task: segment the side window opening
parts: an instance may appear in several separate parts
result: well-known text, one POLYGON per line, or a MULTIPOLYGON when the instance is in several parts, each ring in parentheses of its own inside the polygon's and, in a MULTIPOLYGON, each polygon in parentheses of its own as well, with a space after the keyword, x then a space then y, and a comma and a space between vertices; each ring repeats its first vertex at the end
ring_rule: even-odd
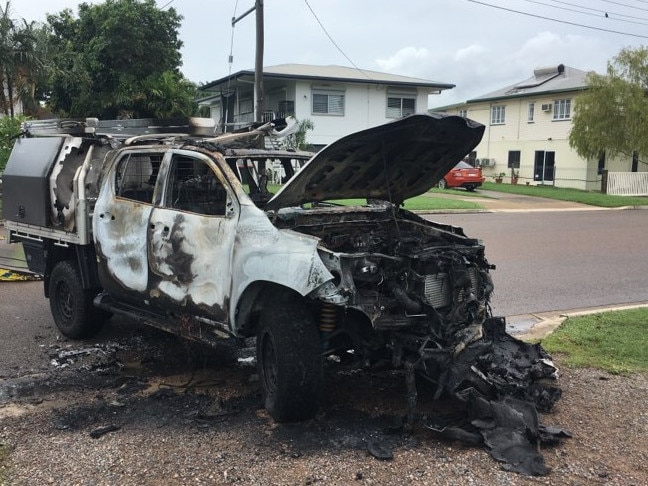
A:
POLYGON ((152 205, 154 188, 163 154, 153 153, 131 153, 122 158, 116 173, 116 195, 119 197, 136 201, 152 205))
POLYGON ((167 194, 166 207, 211 216, 224 216, 226 213, 228 196, 225 188, 212 169, 203 161, 184 156, 174 156, 171 165, 171 175, 169 187, 167 194))

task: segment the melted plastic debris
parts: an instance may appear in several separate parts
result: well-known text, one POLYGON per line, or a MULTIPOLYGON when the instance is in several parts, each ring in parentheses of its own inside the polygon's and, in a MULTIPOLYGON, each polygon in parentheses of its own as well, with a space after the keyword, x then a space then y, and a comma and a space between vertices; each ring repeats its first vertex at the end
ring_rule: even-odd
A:
POLYGON ((43 278, 26 271, 24 272, 10 269, 0 268, 0 281, 29 281, 40 280, 43 278))
POLYGON ((539 444, 554 444, 571 435, 568 431, 555 427, 547 427, 540 423, 538 411, 550 411, 563 393, 556 383, 557 371, 548 354, 537 344, 526 343, 507 334, 501 320, 492 319, 485 322, 483 338, 471 343, 459 354, 443 361, 444 368, 437 386, 437 397, 450 394, 464 403, 465 410, 452 417, 434 417, 426 423, 427 427, 446 438, 470 444, 485 444, 494 458, 505 464, 504 469, 531 476, 542 476, 550 473, 539 450, 539 444))

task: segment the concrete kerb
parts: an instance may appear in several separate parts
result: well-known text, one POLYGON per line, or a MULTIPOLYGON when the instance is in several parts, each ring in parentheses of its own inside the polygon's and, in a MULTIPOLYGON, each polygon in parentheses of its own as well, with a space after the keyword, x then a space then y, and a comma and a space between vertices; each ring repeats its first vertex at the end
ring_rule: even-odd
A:
POLYGON ((517 338, 526 341, 535 341, 540 340, 552 333, 568 318, 608 312, 628 310, 640 308, 648 308, 648 301, 634 304, 624 304, 604 306, 555 312, 557 311, 533 314, 529 314, 507 317, 507 323, 512 334, 517 338))
POLYGON ((461 190, 453 193, 434 194, 430 196, 453 200, 462 200, 476 203, 481 205, 482 209, 448 209, 414 210, 418 214, 435 214, 490 213, 521 213, 544 212, 589 211, 648 209, 648 205, 638 206, 606 207, 589 205, 578 202, 524 195, 482 190, 476 195, 467 196, 461 190))
POLYGON ((432 214, 460 214, 483 213, 522 213, 545 212, 570 212, 579 211, 583 212, 590 211, 610 211, 633 210, 648 210, 648 206, 633 206, 611 207, 587 206, 585 207, 575 207, 553 208, 546 207, 542 208, 500 208, 470 209, 443 209, 421 210, 413 210, 412 212, 419 215, 432 214))

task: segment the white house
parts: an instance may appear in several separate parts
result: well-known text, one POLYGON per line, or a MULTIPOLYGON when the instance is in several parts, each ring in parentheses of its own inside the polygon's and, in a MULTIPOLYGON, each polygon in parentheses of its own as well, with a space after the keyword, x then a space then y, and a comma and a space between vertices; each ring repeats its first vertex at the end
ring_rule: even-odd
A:
MULTIPOLYGON (((451 84, 338 66, 320 66, 296 64, 284 64, 264 68, 263 80, 265 113, 264 121, 292 114, 299 120, 311 119, 315 129, 307 135, 308 141, 315 149, 320 148, 350 133, 375 126, 405 115, 428 111, 428 96, 455 87, 451 84)), ((198 101, 200 106, 208 106, 212 116, 226 131, 254 122, 254 71, 244 70, 202 86, 198 89, 203 95, 198 101)))
POLYGON ((575 100, 579 93, 586 89, 586 72, 560 64, 556 66, 535 69, 531 77, 515 84, 467 101, 463 103, 440 108, 435 110, 461 115, 486 125, 485 135, 472 156, 483 169, 485 176, 506 173, 505 182, 515 171, 519 176, 520 183, 545 184, 591 190, 600 189, 603 169, 614 171, 637 171, 637 161, 620 160, 606 160, 605 155, 595 160, 584 160, 569 145, 568 139, 571 128, 575 100))

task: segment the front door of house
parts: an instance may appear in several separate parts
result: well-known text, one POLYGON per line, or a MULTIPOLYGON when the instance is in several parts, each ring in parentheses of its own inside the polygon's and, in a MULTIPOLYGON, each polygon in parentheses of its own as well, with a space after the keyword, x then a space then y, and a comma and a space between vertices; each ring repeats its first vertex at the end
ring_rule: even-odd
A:
POLYGON ((538 181, 542 183, 549 181, 554 182, 555 166, 555 151, 535 151, 534 172, 534 181, 538 181))

